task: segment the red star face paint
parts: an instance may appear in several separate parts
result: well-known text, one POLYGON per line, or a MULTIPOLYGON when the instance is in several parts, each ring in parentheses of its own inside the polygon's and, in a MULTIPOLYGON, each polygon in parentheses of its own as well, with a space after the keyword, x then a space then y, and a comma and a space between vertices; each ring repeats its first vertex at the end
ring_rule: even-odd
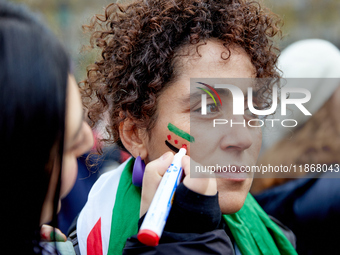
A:
MULTIPOLYGON (((196 140, 191 135, 184 131, 180 129, 174 125, 170 123, 168 125, 168 130, 174 134, 175 136, 173 137, 178 136, 186 140, 189 142, 193 142, 196 140)), ((165 140, 165 143, 168 147, 170 149, 176 153, 179 151, 179 148, 178 148, 172 144, 171 139, 172 141, 172 137, 169 133, 169 135, 167 135, 167 140, 165 140)), ((174 139, 173 143, 176 145, 179 144, 179 140, 178 139, 174 139)), ((187 144, 183 143, 182 146, 187 146, 187 144)))

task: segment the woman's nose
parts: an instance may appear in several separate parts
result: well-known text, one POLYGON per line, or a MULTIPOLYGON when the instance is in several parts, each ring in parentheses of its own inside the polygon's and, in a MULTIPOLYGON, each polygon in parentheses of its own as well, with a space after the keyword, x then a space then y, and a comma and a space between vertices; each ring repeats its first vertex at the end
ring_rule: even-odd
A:
POLYGON ((254 127, 249 127, 247 121, 242 117, 244 116, 234 116, 226 126, 224 131, 225 133, 220 145, 222 149, 232 149, 242 151, 248 149, 253 143, 252 130, 250 130, 254 127))

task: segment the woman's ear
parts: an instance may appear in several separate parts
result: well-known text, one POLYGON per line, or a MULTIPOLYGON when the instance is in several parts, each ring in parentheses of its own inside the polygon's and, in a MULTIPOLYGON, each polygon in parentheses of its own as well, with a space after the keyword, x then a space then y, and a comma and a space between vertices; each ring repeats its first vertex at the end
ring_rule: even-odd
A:
POLYGON ((148 138, 145 132, 145 130, 136 128, 136 123, 130 118, 126 118, 122 123, 121 121, 119 128, 119 132, 120 138, 124 146, 132 155, 134 157, 140 156, 143 161, 147 156, 147 153, 146 142, 148 138))

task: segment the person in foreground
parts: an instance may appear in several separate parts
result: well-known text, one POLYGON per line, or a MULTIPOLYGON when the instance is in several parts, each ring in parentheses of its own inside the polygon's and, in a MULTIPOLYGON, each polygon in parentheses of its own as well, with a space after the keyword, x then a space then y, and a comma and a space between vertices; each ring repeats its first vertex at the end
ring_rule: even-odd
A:
MULTIPOLYGON (((87 203, 78 217, 76 228, 69 236, 77 238, 81 254, 184 254, 295 254, 294 248, 283 232, 292 238, 292 233, 281 228, 268 217, 248 192, 252 182, 251 175, 221 176, 225 178, 190 178, 189 156, 199 164, 206 165, 216 164, 241 166, 255 164, 261 147, 261 129, 248 127, 234 128, 223 128, 208 136, 202 132, 190 133, 190 120, 201 125, 203 130, 208 123, 207 118, 201 118, 199 106, 191 106, 190 95, 200 90, 190 91, 190 78, 280 78, 275 68, 278 53, 273 43, 273 37, 279 33, 277 17, 257 4, 244 1, 206 1, 202 0, 168 1, 134 1, 126 7, 111 3, 105 10, 105 15, 96 15, 88 28, 93 31, 91 42, 102 50, 101 58, 88 68, 88 74, 83 86, 83 99, 89 110, 89 118, 97 128, 104 118, 109 120, 106 126, 106 141, 115 142, 133 156, 119 167, 101 176, 92 188, 87 203), (158 246, 150 247, 139 243, 136 237, 139 219, 145 214, 160 180, 173 158, 173 154, 185 143, 189 151, 182 161, 186 176, 176 191, 172 209, 158 246), (141 159, 147 165, 142 183, 134 180, 135 172, 139 171, 141 159), (193 146, 204 148, 204 154, 196 157, 190 154, 193 146)), ((235 122, 253 118, 249 111, 240 116, 232 116, 228 108, 233 106, 227 92, 220 95, 224 104, 217 107, 209 101, 209 115, 219 118, 233 118, 235 122)), ((259 102, 265 93, 272 90, 272 86, 262 86, 257 94, 259 102)), ((247 89, 241 86, 242 92, 247 89)))
POLYGON ((70 72, 70 63, 67 54, 57 39, 34 15, 24 7, 0 1, 0 135, 0 158, 3 184, 1 185, 2 203, 1 215, 2 225, 1 242, 2 249, 9 254, 74 254, 72 243, 66 242, 66 236, 57 229, 56 215, 59 208, 60 198, 66 195, 72 187, 77 175, 77 169, 76 158, 90 149, 93 143, 92 131, 85 122, 79 89, 73 76, 70 72), (48 223, 55 227, 42 224, 48 223))

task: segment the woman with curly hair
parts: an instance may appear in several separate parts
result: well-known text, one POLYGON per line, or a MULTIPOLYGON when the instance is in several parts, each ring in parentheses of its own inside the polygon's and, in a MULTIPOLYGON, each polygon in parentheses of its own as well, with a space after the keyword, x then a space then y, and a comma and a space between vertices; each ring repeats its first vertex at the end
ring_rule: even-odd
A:
MULTIPOLYGON (((222 178, 190 178, 189 165, 189 156, 200 164, 228 164, 238 166, 255 164, 261 147, 261 129, 248 127, 220 129, 209 136, 201 133, 190 133, 190 119, 206 126, 207 119, 201 119, 198 105, 192 107, 190 98, 195 90, 190 90, 190 78, 265 78, 278 79, 279 75, 275 68, 278 52, 274 46, 273 37, 279 33, 278 18, 255 2, 201 0, 167 1, 143 0, 126 5, 110 4, 103 15, 96 15, 87 29, 92 30, 91 45, 101 50, 101 58, 88 68, 88 74, 83 86, 83 99, 89 110, 89 117, 94 127, 99 127, 105 117, 106 138, 101 142, 115 142, 133 156, 118 168, 103 175, 92 188, 88 200, 77 221, 76 231, 81 254, 144 254, 171 254, 175 253, 192 254, 294 254, 295 250, 282 231, 262 210, 248 192, 252 181, 251 175, 227 175, 222 178), (173 152, 177 152, 183 143, 188 146, 188 155, 182 161, 186 176, 177 189, 172 208, 164 231, 158 245, 154 247, 142 245, 136 238, 139 217, 145 214, 160 180, 173 158, 173 152), (143 181, 134 177, 140 168, 141 160, 147 164, 143 181), (205 149, 205 154, 198 158, 191 154, 193 146, 205 149)), ((230 116, 225 107, 231 107, 227 93, 220 93, 224 104, 214 105, 209 102, 209 115, 220 118, 230 116)), ((272 85, 264 84, 256 89, 255 98, 261 103, 272 89, 272 85)), ((243 121, 252 117, 248 112, 242 116, 233 116, 233 121, 243 121)), ((247 87, 238 86, 244 92, 247 87)))

